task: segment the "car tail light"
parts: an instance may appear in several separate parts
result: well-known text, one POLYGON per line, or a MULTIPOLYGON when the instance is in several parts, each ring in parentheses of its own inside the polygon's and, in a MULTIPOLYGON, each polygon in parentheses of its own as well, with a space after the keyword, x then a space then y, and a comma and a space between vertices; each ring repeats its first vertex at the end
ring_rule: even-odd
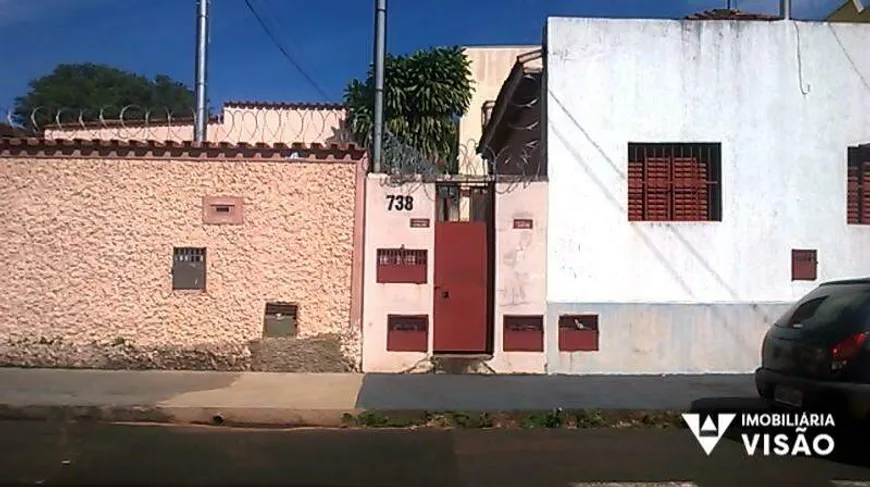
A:
POLYGON ((851 336, 840 342, 831 349, 832 359, 831 370, 838 370, 842 369, 858 354, 865 342, 870 332, 863 332, 851 336))

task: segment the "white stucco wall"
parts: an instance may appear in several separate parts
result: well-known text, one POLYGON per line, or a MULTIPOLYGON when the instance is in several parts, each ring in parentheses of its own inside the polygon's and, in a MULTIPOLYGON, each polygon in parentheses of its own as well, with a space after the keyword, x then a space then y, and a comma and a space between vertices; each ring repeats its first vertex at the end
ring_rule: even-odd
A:
MULTIPOLYGON (((366 182, 365 253, 364 272, 362 369, 368 373, 395 373, 407 371, 422 372, 432 365, 426 360, 432 355, 435 329, 440 325, 434 319, 434 285, 436 214, 436 183, 417 181, 401 184, 382 175, 368 174, 366 182), (428 252, 427 282, 423 284, 377 283, 377 249, 382 248, 401 248, 424 249, 428 252), (425 315, 429 317, 429 327, 427 352, 387 351, 387 318, 389 314, 406 315, 425 315), (414 205, 412 211, 387 211, 387 195, 414 196, 414 205), (429 228, 411 228, 411 218, 431 220, 429 228)), ((495 316, 492 358, 485 361, 487 367, 499 373, 540 373, 544 371, 545 354, 541 352, 504 352, 503 319, 505 315, 530 315, 546 317, 545 276, 547 182, 538 181, 529 183, 499 182, 495 185, 496 240, 495 245, 495 316), (533 229, 513 229, 513 219, 532 219, 533 229)))
POLYGON ((794 248, 818 249, 819 281, 870 274, 870 228, 846 224, 846 146, 870 142, 870 25, 785 22, 637 20, 550 18, 547 25, 549 202, 547 277, 549 303, 707 303, 772 302, 795 299, 817 285, 813 282, 791 282, 790 250, 794 248), (722 142, 722 222, 703 223, 628 223, 627 218, 627 144, 631 142, 722 142))
POLYGON ((369 174, 366 181, 366 199, 363 310, 363 353, 362 366, 364 372, 401 372, 412 368, 427 357, 428 353, 387 351, 387 318, 389 314, 404 315, 425 315, 429 317, 428 350, 432 349, 432 323, 434 300, 433 288, 434 272, 435 183, 412 182, 407 184, 397 184, 382 174, 369 174), (377 283, 377 249, 402 248, 427 250, 428 263, 427 284, 415 284, 377 283), (387 195, 413 196, 414 202, 412 211, 387 211, 387 195), (430 220, 430 228, 410 228, 411 218, 426 218, 430 220))
POLYGON ((496 183, 495 217, 496 221, 495 302, 494 350, 493 359, 488 363, 495 371, 511 373, 539 373, 544 371, 546 359, 545 354, 540 352, 504 352, 504 316, 509 315, 544 316, 544 347, 546 351, 546 281, 545 277, 546 261, 547 209, 547 181, 536 181, 524 183, 496 183), (517 229, 512 226, 515 219, 530 219, 533 224, 533 229, 517 229))

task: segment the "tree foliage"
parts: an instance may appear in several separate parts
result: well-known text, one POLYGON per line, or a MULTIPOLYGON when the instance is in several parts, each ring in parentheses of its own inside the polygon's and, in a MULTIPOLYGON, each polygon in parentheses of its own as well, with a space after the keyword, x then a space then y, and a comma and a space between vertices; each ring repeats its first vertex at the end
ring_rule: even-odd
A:
MULTIPOLYGON (((411 147, 431 162, 444 163, 455 166, 458 149, 458 119, 468 111, 472 95, 471 63, 460 46, 424 49, 407 56, 387 56, 385 60, 384 104, 384 124, 385 132, 411 147)), ((345 102, 348 107, 350 126, 355 139, 360 142, 370 140, 373 126, 374 82, 374 67, 370 66, 366 81, 352 80, 345 89, 345 102)))
POLYGON ((140 75, 105 65, 88 63, 84 64, 60 64, 51 73, 31 81, 29 93, 16 99, 14 114, 15 122, 29 128, 37 129, 56 122, 78 122, 80 116, 82 121, 96 121, 101 115, 106 119, 118 119, 122 117, 127 120, 144 118, 146 112, 150 120, 165 120, 168 116, 192 118, 195 105, 195 94, 183 84, 164 75, 158 75, 152 80, 140 75))

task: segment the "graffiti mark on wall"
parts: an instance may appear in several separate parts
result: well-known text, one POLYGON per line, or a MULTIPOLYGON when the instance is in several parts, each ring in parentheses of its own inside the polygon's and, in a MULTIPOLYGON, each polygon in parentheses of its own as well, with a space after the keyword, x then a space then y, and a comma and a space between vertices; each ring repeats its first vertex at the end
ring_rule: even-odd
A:
POLYGON ((532 236, 531 232, 522 232, 518 244, 512 249, 505 252, 502 258, 502 262, 505 270, 504 288, 500 290, 502 297, 502 304, 508 306, 526 304, 530 302, 527 294, 531 279, 531 273, 529 272, 528 253, 532 243, 532 236))

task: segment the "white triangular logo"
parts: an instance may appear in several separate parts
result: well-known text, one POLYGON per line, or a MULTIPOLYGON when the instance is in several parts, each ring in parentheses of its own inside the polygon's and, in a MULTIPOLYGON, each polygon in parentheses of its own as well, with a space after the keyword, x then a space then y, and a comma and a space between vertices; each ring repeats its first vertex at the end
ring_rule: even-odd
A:
POLYGON ((709 415, 701 427, 701 415, 697 413, 683 413, 682 416, 686 424, 705 452, 709 456, 737 415, 732 413, 722 414, 717 414, 715 424, 709 415), (714 435, 702 436, 702 431, 705 432, 709 431, 717 433, 714 435))
POLYGON ((712 416, 707 416, 707 417, 703 424, 700 431, 703 432, 717 432, 717 428, 715 424, 713 423, 712 416))

